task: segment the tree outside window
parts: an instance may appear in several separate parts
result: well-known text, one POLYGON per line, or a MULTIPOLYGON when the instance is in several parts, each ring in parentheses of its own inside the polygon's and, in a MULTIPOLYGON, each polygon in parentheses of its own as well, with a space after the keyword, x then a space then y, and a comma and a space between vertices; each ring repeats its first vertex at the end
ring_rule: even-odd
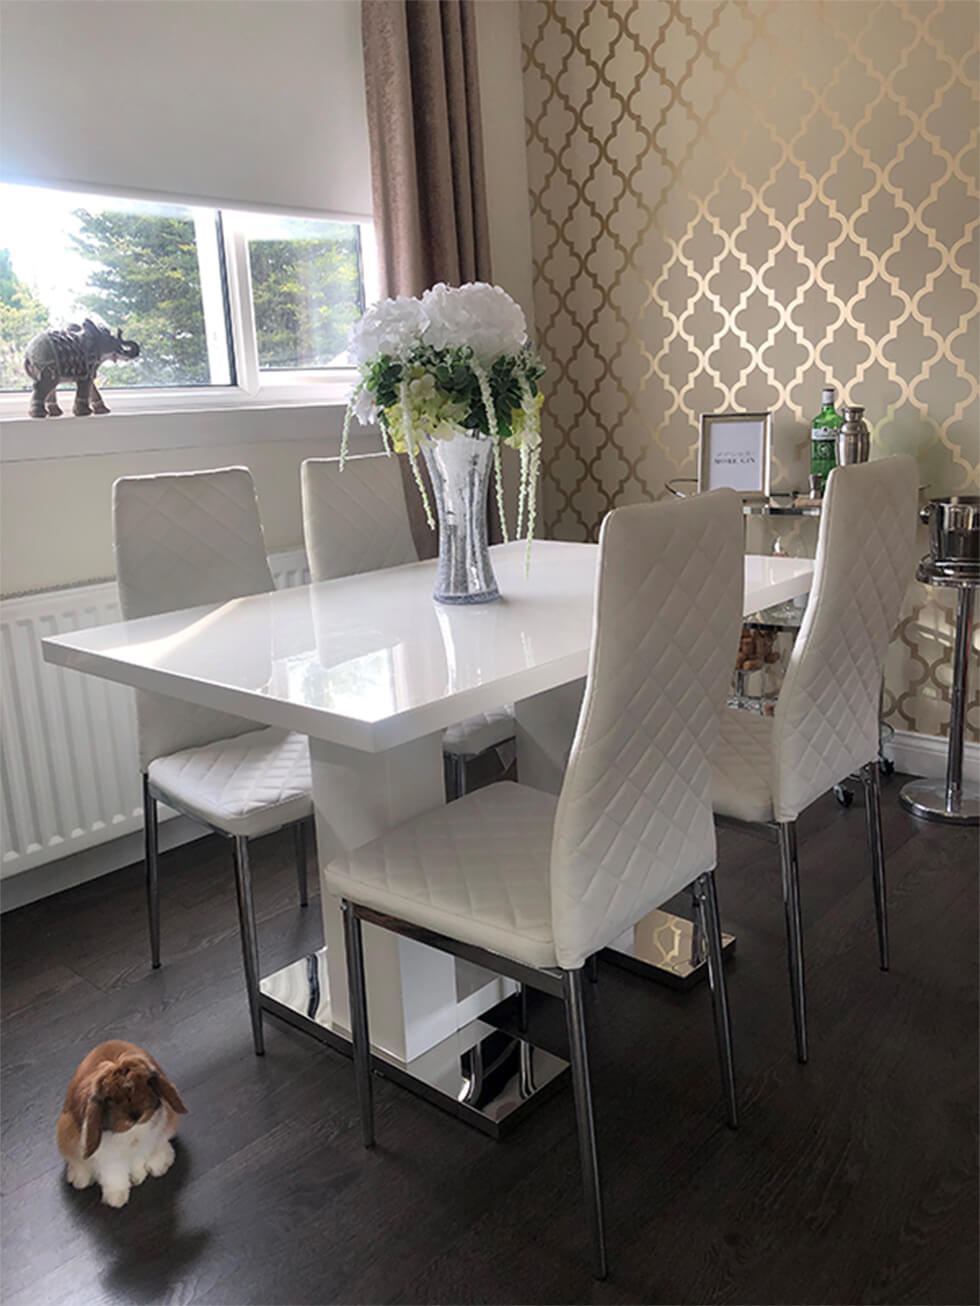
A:
MULTIPOLYGON (((221 252, 220 216, 216 210, 80 195, 23 186, 0 186, 0 390, 28 390, 31 384, 23 369, 24 350, 33 335, 47 327, 62 327, 94 314, 141 346, 139 360, 107 363, 99 371, 99 389, 228 385, 233 379, 228 324, 231 312, 226 277, 235 273, 233 262, 226 273, 221 252)), ((346 366, 347 330, 364 309, 360 232, 357 224, 277 215, 235 214, 235 224, 247 240, 249 285, 239 286, 237 299, 255 319, 253 373, 312 371, 346 366)))

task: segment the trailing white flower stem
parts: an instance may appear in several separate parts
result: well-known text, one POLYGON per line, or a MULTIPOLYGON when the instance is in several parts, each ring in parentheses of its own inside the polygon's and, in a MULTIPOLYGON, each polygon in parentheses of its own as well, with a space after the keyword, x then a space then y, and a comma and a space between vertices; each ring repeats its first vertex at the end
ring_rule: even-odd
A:
POLYGON ((345 414, 342 433, 339 468, 343 472, 348 452, 349 431, 356 401, 365 388, 366 378, 361 377, 350 398, 345 414))
POLYGON ((536 489, 539 472, 540 454, 539 447, 530 451, 528 481, 528 492, 529 498, 525 561, 525 576, 529 575, 531 559, 531 547, 534 531, 536 511, 536 489))
POLYGON ((493 441, 494 451, 494 464, 497 507, 504 544, 509 542, 509 535, 504 504, 499 435, 496 413, 487 373, 474 356, 470 361, 470 366, 477 380, 487 417, 489 438, 493 441))
POLYGON ((528 448, 522 444, 520 448, 520 476, 519 493, 515 539, 523 538, 524 530, 524 522, 527 493, 528 459, 528 448))

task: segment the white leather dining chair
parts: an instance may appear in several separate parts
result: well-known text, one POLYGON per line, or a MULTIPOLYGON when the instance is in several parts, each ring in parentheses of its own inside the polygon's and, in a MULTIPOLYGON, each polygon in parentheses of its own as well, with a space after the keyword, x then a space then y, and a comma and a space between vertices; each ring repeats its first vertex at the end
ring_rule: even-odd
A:
MULTIPOLYGON (((160 966, 160 935, 157 801, 162 802, 232 840, 243 957, 255 1053, 264 1051, 259 994, 258 944, 252 899, 247 846, 248 839, 293 824, 301 906, 307 906, 305 822, 314 812, 307 737, 137 690, 136 701, 139 756, 143 785, 146 875, 152 966, 160 966)), ((126 620, 208 604, 274 590, 252 477, 244 466, 216 470, 118 478, 113 487, 114 548, 121 609, 126 620)))
POLYGON ((722 490, 691 500, 621 508, 606 516, 600 538, 595 623, 585 695, 564 783, 558 797, 508 781, 491 785, 414 819, 326 865, 326 888, 343 900, 355 1068, 365 1146, 374 1141, 369 1042, 361 934, 361 920, 432 945, 564 999, 579 1142, 597 1277, 606 1276, 606 1254, 582 998, 582 968, 585 961, 679 891, 690 885, 706 939, 716 1034, 729 1122, 738 1123, 730 1031, 713 870, 716 848, 711 808, 710 753, 716 740, 741 623, 743 576, 740 505, 732 491, 722 490))
MULTIPOLYGON (((318 582, 419 561, 407 512, 400 459, 383 453, 348 457, 341 472, 339 458, 304 460, 301 471, 304 536, 312 581, 318 582)), ((515 739, 514 707, 504 704, 499 708, 458 722, 444 732, 443 750, 447 763, 447 788, 451 797, 461 796, 467 789, 467 766, 483 753, 515 739)))
POLYGON ((879 784, 879 697, 885 656, 914 567, 918 477, 915 461, 905 456, 837 468, 830 474, 823 503, 811 594, 772 718, 737 709, 726 710, 713 759, 715 813, 726 823, 761 825, 779 844, 797 1058, 804 1063, 808 1055, 796 820, 820 796, 859 770, 864 782, 880 966, 888 970, 887 918, 879 784))

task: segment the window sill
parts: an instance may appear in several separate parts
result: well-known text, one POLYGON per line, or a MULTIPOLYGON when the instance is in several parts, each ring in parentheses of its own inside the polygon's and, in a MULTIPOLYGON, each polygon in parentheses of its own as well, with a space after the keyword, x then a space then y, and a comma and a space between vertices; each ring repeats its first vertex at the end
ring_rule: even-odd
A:
POLYGON ((71 415, 72 390, 58 395, 64 416, 40 419, 27 416, 30 393, 0 396, 0 461, 6 463, 171 448, 297 440, 340 435, 344 412, 353 384, 350 374, 341 379, 267 386, 252 395, 238 387, 103 391, 111 413, 80 418, 71 415), (283 421, 269 421, 273 413, 283 413, 283 421))

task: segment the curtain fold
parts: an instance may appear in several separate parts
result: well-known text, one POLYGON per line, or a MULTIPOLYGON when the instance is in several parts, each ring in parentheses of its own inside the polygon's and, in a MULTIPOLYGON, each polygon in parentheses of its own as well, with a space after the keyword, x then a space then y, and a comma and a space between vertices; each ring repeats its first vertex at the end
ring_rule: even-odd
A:
MULTIPOLYGON (((454 285, 476 280, 492 281, 473 0, 362 0, 362 33, 375 226, 382 297, 417 296, 439 281, 454 285)), ((402 459, 407 503, 419 557, 433 557, 437 551, 437 540, 425 521, 416 487, 402 459)))
POLYGON ((440 280, 455 285, 471 280, 491 280, 489 232, 483 155, 473 0, 362 0, 362 26, 374 210, 383 296, 416 296, 440 280))

